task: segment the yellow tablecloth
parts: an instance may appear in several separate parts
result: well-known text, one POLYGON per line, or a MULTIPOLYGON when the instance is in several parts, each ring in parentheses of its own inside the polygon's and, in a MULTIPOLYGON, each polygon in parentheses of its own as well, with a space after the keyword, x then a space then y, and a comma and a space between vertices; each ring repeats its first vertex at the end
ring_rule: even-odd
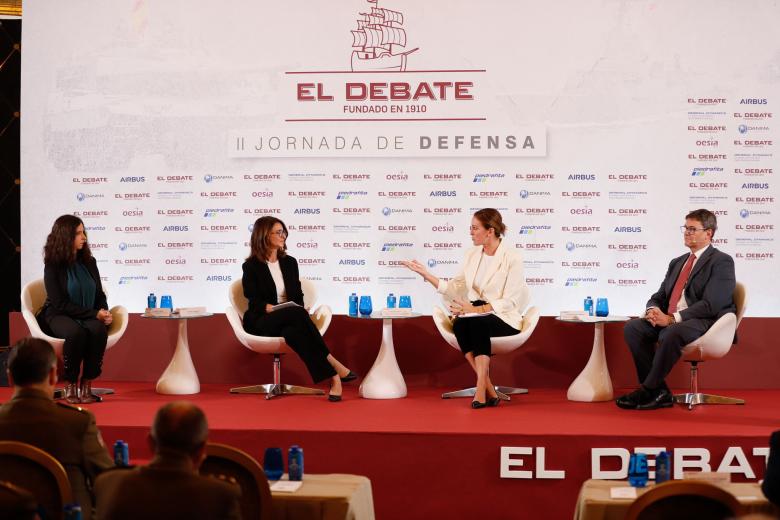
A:
POLYGON ((305 474, 301 488, 293 493, 273 492, 273 519, 278 520, 375 520, 370 479, 362 476, 345 474, 323 474, 319 475, 305 474))
MULTIPOLYGON (((600 480, 586 480, 581 489, 574 514, 574 520, 623 520, 633 500, 629 499, 616 499, 610 498, 610 487, 624 487, 628 485, 626 481, 600 480)), ((730 483, 720 486, 735 496, 748 512, 757 512, 772 513, 774 509, 764 496, 759 484, 755 483, 730 483)), ((651 488, 652 483, 645 488, 638 488, 638 497, 651 488)))

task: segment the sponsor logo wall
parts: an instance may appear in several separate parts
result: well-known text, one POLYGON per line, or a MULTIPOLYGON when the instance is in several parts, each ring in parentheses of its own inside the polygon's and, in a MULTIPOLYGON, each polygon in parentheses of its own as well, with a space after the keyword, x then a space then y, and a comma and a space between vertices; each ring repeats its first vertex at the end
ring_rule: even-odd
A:
MULTIPOLYGON (((580 307, 584 296, 607 296, 613 313, 636 314, 662 281, 669 260, 685 252, 679 228, 687 211, 706 206, 719 216, 716 246, 735 257, 738 278, 751 290, 750 316, 776 316, 777 229, 777 79, 760 74, 780 51, 778 38, 759 32, 718 48, 689 48, 690 37, 733 34, 728 8, 710 14, 710 24, 682 26, 669 20, 696 19, 694 5, 611 5, 593 1, 564 3, 566 11, 588 17, 558 17, 560 7, 486 1, 475 7, 441 2, 439 9, 406 0, 384 4, 356 0, 294 12, 283 4, 259 4, 247 1, 231 2, 217 22, 206 4, 116 2, 85 20, 66 6, 30 4, 26 12, 22 147, 22 282, 43 276, 41 249, 55 217, 72 212, 83 219, 111 301, 141 312, 149 292, 172 295, 176 305, 202 305, 221 313, 228 304, 227 287, 240 277, 253 222, 264 214, 282 218, 289 227, 288 251, 299 260, 302 275, 316 281, 322 301, 345 314, 348 293, 370 294, 379 308, 388 292, 411 295, 416 309, 427 314, 438 299, 432 288, 399 263, 415 257, 441 277, 453 277, 468 246, 471 214, 484 206, 500 209, 509 228, 504 241, 524 257, 524 277, 544 315, 580 307)), ((778 18, 779 6, 756 2, 742 12, 746 23, 778 18)))

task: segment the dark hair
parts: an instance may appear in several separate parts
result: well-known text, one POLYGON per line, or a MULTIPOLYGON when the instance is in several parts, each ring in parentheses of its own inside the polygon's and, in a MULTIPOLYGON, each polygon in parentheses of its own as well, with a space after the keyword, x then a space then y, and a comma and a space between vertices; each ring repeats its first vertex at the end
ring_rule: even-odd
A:
POLYGON ((158 452, 162 450, 173 451, 189 454, 194 454, 208 439, 208 425, 205 415, 201 409, 190 402, 184 401, 174 401, 166 404, 157 411, 151 430, 151 435, 155 442, 158 452))
POLYGON ((60 216, 56 219, 48 236, 44 248, 44 264, 56 265, 65 264, 73 264, 78 257, 84 260, 91 258, 91 252, 87 241, 80 250, 74 251, 74 242, 76 235, 76 230, 80 224, 83 226, 83 220, 73 215, 68 214, 60 216))
POLYGON ((25 386, 45 382, 52 367, 56 367, 57 359, 53 348, 46 340, 28 337, 20 340, 13 346, 8 359, 8 368, 15 386, 25 386))
POLYGON ((687 214, 685 218, 699 221, 705 230, 709 229, 712 230, 712 237, 714 237, 717 227, 717 219, 714 213, 704 208, 692 211, 687 214))
MULTIPOLYGON (((247 259, 256 258, 262 262, 267 262, 270 251, 268 238, 273 228, 277 223, 281 224, 286 235, 289 233, 283 221, 277 218, 270 216, 264 216, 257 219, 254 224, 250 240, 251 254, 247 259)), ((277 252, 278 258, 283 258, 286 254, 286 244, 277 252)))
POLYGON ((506 227, 502 220, 502 217, 499 211, 493 208, 485 208, 475 212, 473 216, 478 219, 485 229, 493 229, 496 237, 499 238, 505 233, 506 227))

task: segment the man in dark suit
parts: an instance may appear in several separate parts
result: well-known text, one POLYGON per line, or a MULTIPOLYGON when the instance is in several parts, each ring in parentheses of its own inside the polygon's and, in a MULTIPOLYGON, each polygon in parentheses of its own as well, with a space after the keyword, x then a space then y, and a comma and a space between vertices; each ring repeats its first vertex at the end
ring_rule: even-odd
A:
POLYGON ((615 400, 620 408, 646 410, 673 406, 673 396, 664 380, 680 357, 683 347, 701 336, 724 314, 737 311, 732 298, 736 283, 733 258, 713 247, 711 242, 717 228, 716 215, 705 209, 698 209, 686 215, 685 225, 680 227, 684 234, 684 241, 690 252, 672 260, 660 289, 647 301, 645 316, 630 320, 624 327, 624 336, 633 356, 640 384, 638 389, 615 400))
POLYGON ((762 489, 768 500, 780 508, 780 431, 774 431, 770 438, 770 452, 762 485, 762 489))
POLYGON ((63 465, 68 475, 75 499, 81 506, 85 520, 91 519, 92 508, 91 483, 98 473, 114 465, 104 445, 91 412, 52 400, 57 379, 57 359, 53 349, 49 343, 41 339, 25 338, 13 346, 9 359, 7 373, 14 390, 11 400, 0 407, 0 440, 12 440, 28 443, 49 453, 63 465))
POLYGON ((155 457, 147 466, 130 469, 119 469, 103 473, 97 480, 95 488, 97 513, 101 519, 120 520, 135 520, 141 518, 149 520, 201 519, 206 520, 237 519, 241 517, 239 500, 240 488, 236 485, 199 475, 198 468, 205 458, 208 427, 205 415, 198 407, 188 402, 179 401, 166 404, 156 414, 149 437, 149 443, 155 457))

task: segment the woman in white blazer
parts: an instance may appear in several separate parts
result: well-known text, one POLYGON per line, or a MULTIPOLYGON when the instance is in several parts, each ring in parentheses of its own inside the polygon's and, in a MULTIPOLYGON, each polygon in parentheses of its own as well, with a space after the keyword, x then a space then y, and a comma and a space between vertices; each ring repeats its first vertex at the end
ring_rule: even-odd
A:
POLYGON ((404 262, 405 266, 417 273, 434 286, 447 299, 449 308, 454 317, 453 330, 462 351, 477 375, 476 393, 471 405, 475 409, 498 405, 500 401, 489 376, 491 348, 490 338, 518 334, 523 312, 529 301, 523 273, 523 261, 521 255, 503 240, 506 227, 499 212, 492 208, 485 208, 474 213, 471 224, 470 233, 474 247, 467 250, 461 272, 449 281, 441 280, 429 272, 424 265, 415 260, 404 262))

